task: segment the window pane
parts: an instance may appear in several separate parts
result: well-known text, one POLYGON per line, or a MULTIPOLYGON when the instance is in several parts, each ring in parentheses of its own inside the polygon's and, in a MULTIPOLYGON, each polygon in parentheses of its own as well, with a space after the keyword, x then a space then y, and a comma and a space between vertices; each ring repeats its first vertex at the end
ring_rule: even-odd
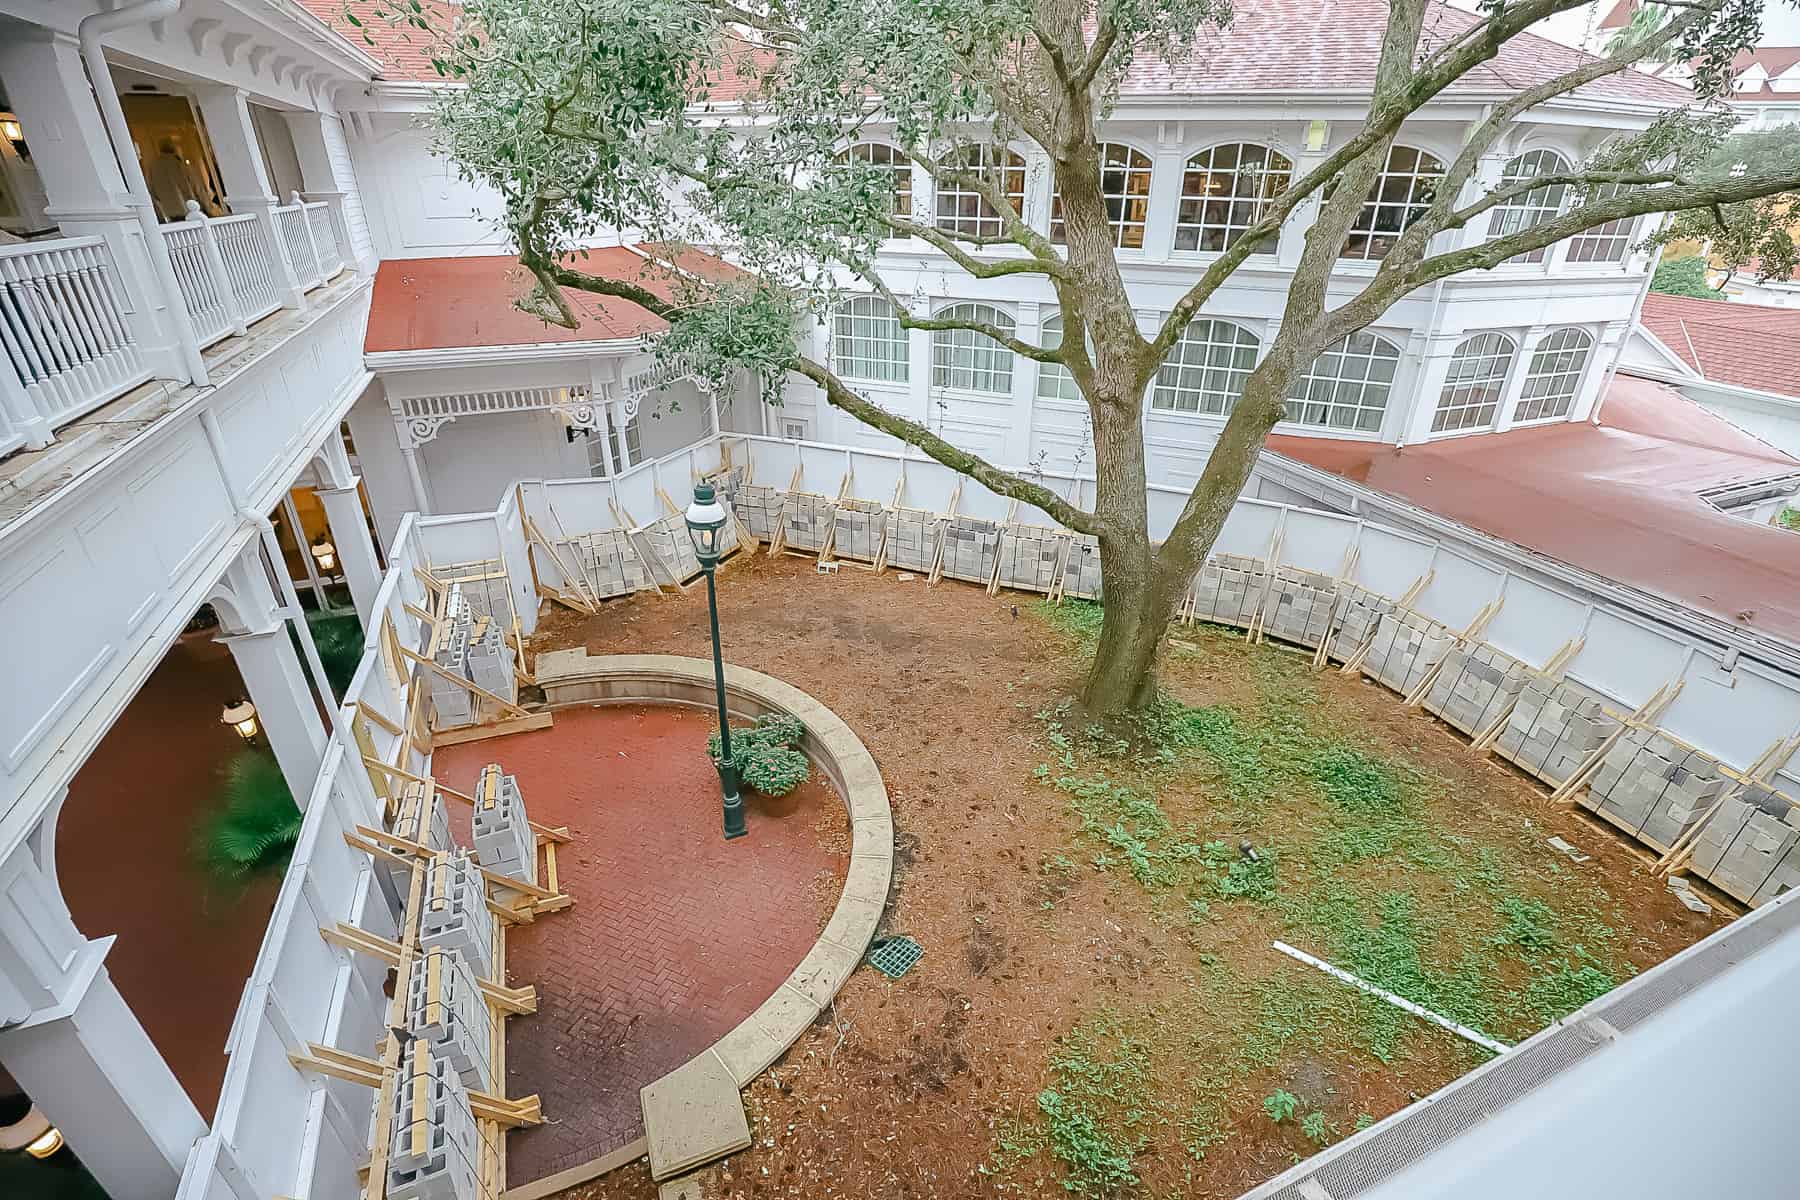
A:
MULTIPOLYGON (((1175 235, 1175 249, 1217 251, 1230 247, 1260 217, 1270 201, 1282 194, 1292 179, 1292 164, 1286 157, 1265 146, 1245 143, 1214 146, 1191 157, 1185 169, 1175 235)), ((1273 253, 1276 248, 1274 238, 1262 242, 1254 253, 1273 253)))
MULTIPOLYGON (((1147 216, 1152 171, 1151 158, 1132 147, 1115 143, 1104 143, 1100 147, 1103 198, 1116 247, 1131 249, 1142 248, 1147 216)), ((1065 244, 1066 236, 1060 190, 1053 190, 1050 238, 1055 244, 1065 244)))
POLYGON ((1475 335, 1459 345, 1453 355, 1432 425, 1433 432, 1452 432, 1491 427, 1515 356, 1515 346, 1510 339, 1501 334, 1489 332, 1475 335))
MULTIPOLYGON (((932 386, 994 394, 1009 394, 1012 384, 1012 352, 985 335, 971 330, 933 330, 932 386)), ((1016 325, 1009 315, 989 305, 965 303, 950 306, 937 314, 939 318, 978 321, 990 324, 1010 336, 1016 325)))
MULTIPOLYGON (((975 237, 999 237, 1003 231, 1002 217, 980 193, 962 182, 948 178, 939 178, 936 182, 937 226, 945 231, 975 237)), ((966 147, 951 157, 961 171, 996 183, 1017 214, 1024 214, 1025 163, 1017 153, 983 144, 966 147)))
POLYGON ((907 336, 891 306, 879 297, 859 297, 846 303, 834 314, 832 352, 835 369, 843 378, 881 382, 905 382, 909 377, 907 336))
POLYGON ((1514 416, 1515 421, 1522 422, 1562 418, 1568 415, 1578 392, 1593 342, 1589 334, 1577 329, 1562 329, 1551 333, 1540 342, 1531 359, 1514 416))
POLYGON ((1229 322, 1210 320, 1192 321, 1165 358, 1157 373, 1150 406, 1157 410, 1227 415, 1234 406, 1255 363, 1261 343, 1247 330, 1229 322))
POLYGON ((1388 400, 1395 366, 1399 357, 1399 348, 1386 339, 1362 330, 1324 351, 1290 385, 1287 419, 1300 423, 1357 431, 1379 430, 1388 400))
POLYGON ((1377 177, 1340 254, 1344 258, 1370 260, 1383 258, 1392 248, 1399 234, 1421 216, 1434 199, 1445 168, 1432 155, 1408 147, 1395 145, 1390 148, 1384 168, 1377 177))

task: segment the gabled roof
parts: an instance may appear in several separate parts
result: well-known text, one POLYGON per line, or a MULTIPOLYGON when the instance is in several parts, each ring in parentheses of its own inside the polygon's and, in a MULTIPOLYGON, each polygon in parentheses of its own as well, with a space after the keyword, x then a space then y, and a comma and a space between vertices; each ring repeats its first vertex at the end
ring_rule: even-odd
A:
MULTIPOLYGON (((1191 52, 1172 63, 1141 56, 1122 82, 1122 95, 1144 97, 1283 92, 1367 94, 1371 89, 1389 8, 1385 0, 1238 0, 1230 27, 1205 33, 1191 52)), ((379 19, 372 0, 300 0, 307 8, 383 61, 387 80, 438 81, 423 34, 379 19), (344 18, 346 1, 362 24, 359 29, 344 18)), ((1588 54, 1526 33, 1509 41, 1493 61, 1475 69, 1450 89, 1451 94, 1510 91, 1546 80, 1592 59, 1588 54)), ((1632 69, 1577 89, 1575 95, 1679 106, 1693 98, 1688 88, 1632 69)), ((719 102, 740 99, 757 88, 756 73, 770 62, 766 52, 734 45, 708 81, 708 98, 719 102)), ((1482 19, 1442 3, 1434 3, 1423 41, 1426 49, 1443 43, 1482 19)), ((442 0, 420 0, 427 21, 448 20, 455 6, 442 0)))
POLYGON ((1639 323, 1666 347, 1708 380, 1788 396, 1800 396, 1800 309, 1671 296, 1653 292, 1647 295, 1639 323))
POLYGON ((1761 47, 1740 52, 1733 62, 1733 70, 1746 78, 1757 80, 1757 86, 1737 91, 1730 97, 1732 102, 1800 104, 1800 91, 1794 87, 1795 80, 1783 80, 1784 75, 1800 77, 1800 47, 1761 47), (1773 85, 1779 80, 1787 90, 1776 90, 1773 85))
MULTIPOLYGON (((392 259, 381 262, 374 282, 364 352, 375 353, 616 341, 641 337, 668 329, 667 322, 628 300, 570 289, 563 292, 582 320, 579 329, 570 330, 519 310, 514 302, 532 289, 533 278, 513 255, 392 259)), ((672 269, 646 256, 655 246, 595 248, 572 257, 569 265, 587 273, 636 284, 665 299, 674 297, 679 283, 672 269)), ((677 271, 704 279, 726 279, 738 273, 728 263, 698 251, 688 250, 669 256, 677 271)))

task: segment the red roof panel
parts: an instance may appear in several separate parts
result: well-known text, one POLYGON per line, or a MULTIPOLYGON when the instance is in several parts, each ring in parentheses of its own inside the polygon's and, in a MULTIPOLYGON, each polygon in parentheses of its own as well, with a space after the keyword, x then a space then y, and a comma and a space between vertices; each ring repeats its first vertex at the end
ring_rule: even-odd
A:
POLYGON ((1652 292, 1647 295, 1639 322, 1660 341, 1709 380, 1789 396, 1800 396, 1800 309, 1681 297, 1652 292))

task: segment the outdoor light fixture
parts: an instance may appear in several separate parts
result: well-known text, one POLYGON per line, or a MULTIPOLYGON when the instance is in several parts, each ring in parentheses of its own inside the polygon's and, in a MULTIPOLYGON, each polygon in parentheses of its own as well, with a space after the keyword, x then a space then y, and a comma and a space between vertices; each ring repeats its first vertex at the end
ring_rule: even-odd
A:
POLYGON ((319 570, 328 575, 334 572, 337 560, 334 546, 323 533, 318 540, 311 545, 310 550, 319 570))
POLYGON ((227 703, 221 713, 220 722, 234 729, 246 744, 253 744, 258 731, 257 714, 254 706, 248 699, 237 699, 227 703))
POLYGON ((685 518, 697 559, 707 581, 710 622, 720 734, 720 756, 717 766, 722 787, 724 836, 728 840, 743 836, 747 832, 743 806, 739 791, 737 772, 732 756, 723 669, 715 580, 715 569, 721 557, 719 535, 725 525, 727 517, 711 483, 696 484, 693 502, 686 511, 685 518))
POLYGON ((53 1126, 37 1137, 25 1147, 27 1153, 36 1159, 46 1159, 57 1153, 64 1146, 64 1139, 59 1129, 53 1126))
POLYGON ((23 140, 23 133, 21 123, 15 119, 0 119, 0 136, 10 141, 18 142, 23 140))
POLYGON ((49 1159, 64 1147, 64 1138, 59 1129, 53 1125, 41 1110, 32 1104, 21 1118, 12 1124, 0 1126, 0 1152, 22 1151, 37 1159, 49 1159))
POLYGON ((1329 123, 1322 119, 1314 119, 1309 123, 1306 134, 1306 148, 1310 151, 1316 152, 1323 149, 1327 141, 1329 130, 1329 123))

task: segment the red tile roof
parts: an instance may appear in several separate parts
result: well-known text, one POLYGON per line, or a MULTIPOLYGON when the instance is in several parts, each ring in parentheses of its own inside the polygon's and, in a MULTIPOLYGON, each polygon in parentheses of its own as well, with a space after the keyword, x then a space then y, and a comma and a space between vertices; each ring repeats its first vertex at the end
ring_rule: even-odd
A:
POLYGON ((1419 444, 1399 450, 1384 444, 1276 435, 1268 447, 1546 556, 1800 646, 1800 552, 1795 534, 1727 516, 1697 496, 1703 488, 1800 471, 1800 463, 1742 433, 1662 384, 1620 375, 1608 390, 1600 424, 1568 423, 1419 444))
POLYGON ((1800 66, 1800 47, 1761 47, 1740 52, 1733 62, 1734 71, 1741 73, 1759 64, 1768 78, 1756 88, 1736 92, 1730 97, 1731 103, 1783 103, 1800 105, 1800 92, 1793 91, 1777 92, 1770 87, 1769 82, 1800 66))
MULTIPOLYGON (((667 329, 667 322, 628 300, 570 289, 563 292, 582 320, 580 328, 571 331, 519 310, 513 301, 531 291, 534 280, 513 255, 384 260, 379 266, 374 285, 364 347, 367 353, 608 341, 638 337, 667 329)), ((593 248, 571 259, 572 267, 596 275, 635 283, 664 298, 672 297, 678 285, 673 274, 630 247, 593 248)), ((672 256, 678 270, 706 279, 723 279, 737 273, 730 265, 696 250, 672 256)))
POLYGON ((1639 323, 1675 354, 1710 380, 1790 396, 1800 396, 1800 309, 1680 297, 1651 292, 1646 299, 1639 323))
MULTIPOLYGON (((1231 26, 1202 35, 1193 51, 1174 64, 1144 55, 1128 71, 1121 88, 1127 95, 1218 95, 1252 92, 1310 91, 1364 93, 1370 90, 1388 13, 1386 0, 1239 0, 1231 26)), ((373 0, 301 0, 304 6, 385 62, 385 78, 432 82, 440 78, 430 62, 426 34, 375 17, 373 0), (346 1, 363 25, 358 29, 344 18, 346 1)), ((1455 92, 1512 91, 1571 69, 1590 56, 1528 33, 1510 40, 1493 62, 1477 68, 1451 89, 1455 92)), ((774 60, 767 50, 735 43, 709 74, 706 94, 714 101, 737 100, 756 90, 760 75, 774 60)), ((1630 70, 1578 89, 1577 94, 1676 105, 1692 98, 1683 86, 1630 70)), ((1475 15, 1438 3, 1426 25, 1425 46, 1440 44, 1479 20, 1475 15)), ((442 0, 422 0, 427 21, 447 21, 457 7, 442 0)))

